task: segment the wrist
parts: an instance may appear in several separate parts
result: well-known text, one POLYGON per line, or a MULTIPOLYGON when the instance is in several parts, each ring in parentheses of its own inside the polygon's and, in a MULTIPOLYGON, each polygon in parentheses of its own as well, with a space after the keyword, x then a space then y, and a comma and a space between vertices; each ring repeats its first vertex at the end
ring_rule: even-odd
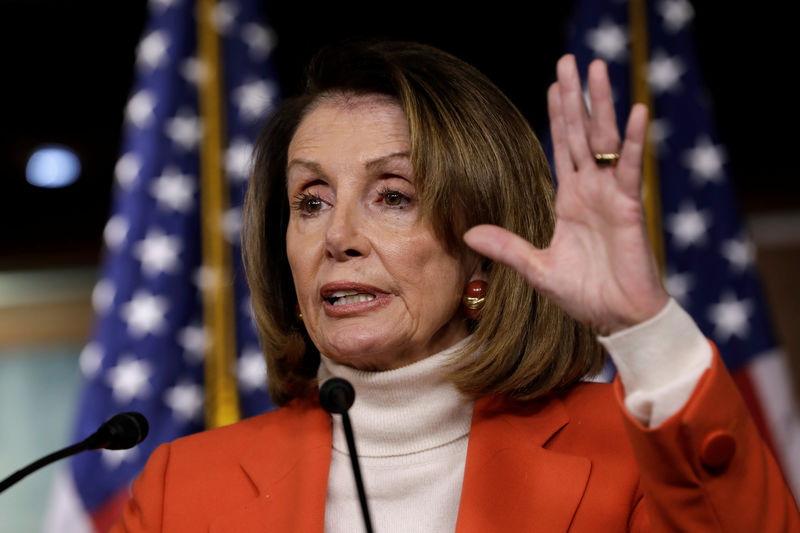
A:
POLYGON ((636 302, 638 304, 625 314, 620 316, 615 320, 603 326, 597 328, 601 336, 609 336, 636 326, 652 319, 665 309, 670 300, 670 296, 662 289, 661 289, 646 299, 636 302))

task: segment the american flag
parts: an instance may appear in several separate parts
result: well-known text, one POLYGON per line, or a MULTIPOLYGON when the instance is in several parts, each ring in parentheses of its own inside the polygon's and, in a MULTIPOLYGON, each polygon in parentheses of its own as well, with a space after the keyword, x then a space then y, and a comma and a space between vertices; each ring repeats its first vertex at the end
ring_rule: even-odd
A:
MULTIPOLYGON (((48 523, 57 531, 105 531, 117 517, 132 482, 157 444, 204 429, 204 358, 210 337, 203 321, 201 287, 208 282, 208 271, 201 266, 200 142, 206 130, 199 110, 198 81, 210 71, 198 58, 197 6, 195 0, 153 0, 148 7, 148 20, 136 52, 135 81, 125 111, 124 142, 115 171, 115 192, 112 213, 104 232, 106 251, 100 277, 92 296, 97 319, 93 338, 80 355, 80 364, 85 380, 74 437, 80 441, 117 411, 141 411, 150 421, 150 434, 142 444, 132 450, 88 452, 73 458, 56 485, 48 523)), ((247 182, 252 146, 257 132, 279 96, 270 61, 275 36, 263 23, 258 1, 250 0, 221 0, 213 7, 213 25, 219 37, 224 126, 224 173, 229 184, 230 202, 223 219, 223 232, 231 247, 234 280, 238 386, 242 416, 250 416, 272 408, 266 390, 266 369, 255 335, 241 262, 239 238, 243 193, 247 182)))
MULTIPOLYGON (((710 94, 706 93, 694 49, 691 25, 695 10, 687 0, 628 0, 646 6, 647 65, 644 71, 652 102, 649 135, 657 156, 665 262, 665 284, 668 291, 692 316, 706 336, 717 344, 726 364, 736 380, 767 443, 771 446, 796 496, 800 496, 800 419, 792 398, 789 374, 782 353, 777 349, 754 266, 754 247, 744 231, 728 176, 727 157, 713 125, 710 94)), ((621 132, 632 103, 632 45, 636 34, 631 31, 628 2, 624 0, 578 0, 566 49, 575 55, 582 73, 593 59, 600 58, 607 62, 621 132)))

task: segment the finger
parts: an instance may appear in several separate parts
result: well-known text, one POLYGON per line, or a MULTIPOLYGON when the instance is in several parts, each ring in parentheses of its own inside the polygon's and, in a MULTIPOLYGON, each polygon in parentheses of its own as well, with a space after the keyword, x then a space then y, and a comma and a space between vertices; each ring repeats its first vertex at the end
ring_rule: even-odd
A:
POLYGON ((574 162, 577 168, 590 163, 594 164, 588 142, 587 132, 588 134, 589 121, 576 63, 573 55, 565 55, 557 62, 557 75, 569 149, 574 162))
POLYGON ((590 149, 596 153, 612 153, 620 151, 620 140, 608 73, 606 65, 602 60, 595 60, 589 65, 588 76, 589 97, 591 106, 590 125, 590 149))
POLYGON ((541 251, 535 248, 532 244, 515 234, 498 226, 488 225, 480 225, 472 228, 464 234, 464 241, 477 252, 499 263, 506 265, 523 275, 532 286, 539 288, 543 266, 538 256, 541 251))
POLYGON ((628 194, 638 198, 641 185, 643 160, 647 125, 647 117, 648 111, 646 106, 642 104, 636 104, 631 111, 626 128, 626 134, 617 168, 617 180, 624 191, 628 194))
POLYGON ((550 119, 550 125, 556 175, 559 180, 568 179, 574 173, 575 169, 571 158, 566 136, 566 127, 564 120, 560 97, 560 90, 557 83, 553 83, 550 87, 547 94, 548 104, 548 112, 550 119))

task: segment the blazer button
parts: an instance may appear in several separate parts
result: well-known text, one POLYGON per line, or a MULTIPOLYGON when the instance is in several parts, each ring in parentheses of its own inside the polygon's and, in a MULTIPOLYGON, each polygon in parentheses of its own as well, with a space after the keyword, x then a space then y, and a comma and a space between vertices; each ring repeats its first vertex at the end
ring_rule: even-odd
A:
POLYGON ((709 470, 716 473, 728 466, 734 455, 736 446, 735 439, 728 431, 722 430, 716 430, 709 433, 702 443, 700 459, 704 466, 709 470))

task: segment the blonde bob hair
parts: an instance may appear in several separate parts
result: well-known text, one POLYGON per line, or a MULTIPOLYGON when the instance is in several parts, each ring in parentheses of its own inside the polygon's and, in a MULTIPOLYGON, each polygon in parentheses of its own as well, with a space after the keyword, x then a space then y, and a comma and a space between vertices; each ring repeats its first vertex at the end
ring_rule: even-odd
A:
MULTIPOLYGON (((301 120, 320 99, 332 96, 379 94, 394 98, 405 111, 410 131, 410 151, 421 215, 429 221, 443 246, 456 257, 469 257, 461 236, 472 225, 492 223, 516 232, 538 247, 547 247, 554 229, 554 187, 544 153, 528 122, 500 90, 475 68, 441 50, 411 42, 342 43, 319 51, 308 67, 306 88, 301 96, 286 101, 273 115, 256 143, 253 172, 246 199, 243 234, 244 260, 257 327, 267 362, 269 391, 273 402, 280 406, 297 397, 315 394, 319 355, 297 317, 295 291, 286 252, 286 231, 290 212, 286 180, 288 146, 301 120)), ((554 389, 564 388, 601 369, 604 358, 592 332, 531 288, 517 272, 487 261, 484 265, 489 285, 481 319, 470 324, 472 335, 460 353, 450 378, 461 391, 476 396, 501 393, 521 400, 535 398, 554 389), (480 349, 480 357, 470 356, 480 349)))

